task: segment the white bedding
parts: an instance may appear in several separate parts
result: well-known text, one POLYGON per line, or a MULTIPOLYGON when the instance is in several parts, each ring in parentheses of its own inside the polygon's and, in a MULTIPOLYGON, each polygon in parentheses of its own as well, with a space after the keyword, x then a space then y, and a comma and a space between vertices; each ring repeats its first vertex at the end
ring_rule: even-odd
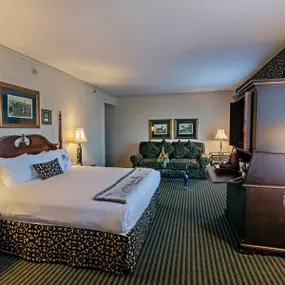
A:
POLYGON ((48 179, 44 181, 37 179, 31 181, 0 188, 0 214, 2 219, 6 219, 49 224, 91 229, 96 230, 124 234, 128 233, 136 223, 149 203, 160 182, 160 173, 156 171, 152 170, 148 176, 143 180, 129 198, 127 204, 121 204, 109 202, 91 200, 95 195, 114 183, 124 175, 128 173, 131 169, 125 168, 115 168, 74 166, 64 174, 48 179))

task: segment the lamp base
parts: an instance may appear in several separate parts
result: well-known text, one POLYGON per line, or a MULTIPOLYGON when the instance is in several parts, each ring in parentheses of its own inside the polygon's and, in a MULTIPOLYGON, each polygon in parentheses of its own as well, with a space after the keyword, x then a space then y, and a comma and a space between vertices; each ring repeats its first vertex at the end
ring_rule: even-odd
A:
POLYGON ((221 154, 223 154, 223 147, 222 140, 220 140, 220 149, 218 153, 221 154))
POLYGON ((77 148, 77 164, 82 165, 83 165, 82 160, 82 148, 81 143, 78 143, 77 148))

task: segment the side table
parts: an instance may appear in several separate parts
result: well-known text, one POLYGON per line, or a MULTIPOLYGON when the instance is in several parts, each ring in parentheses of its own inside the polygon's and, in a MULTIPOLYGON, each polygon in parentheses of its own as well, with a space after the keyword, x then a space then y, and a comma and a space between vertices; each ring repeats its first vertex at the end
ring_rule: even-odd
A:
POLYGON ((210 152, 209 155, 210 161, 210 165, 213 165, 215 163, 228 162, 230 158, 231 154, 232 153, 226 152, 221 152, 223 153, 215 152, 210 152))
POLYGON ((72 164, 72 166, 87 166, 96 167, 96 164, 81 164, 83 165, 77 164, 72 164))

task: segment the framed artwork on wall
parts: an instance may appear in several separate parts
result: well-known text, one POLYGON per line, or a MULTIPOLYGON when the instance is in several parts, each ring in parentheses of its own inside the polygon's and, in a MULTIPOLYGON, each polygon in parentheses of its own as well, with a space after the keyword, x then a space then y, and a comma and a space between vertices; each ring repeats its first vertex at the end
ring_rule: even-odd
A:
POLYGON ((198 119, 175 119, 174 122, 174 138, 177 139, 197 139, 198 137, 198 119))
POLYGON ((17 86, 4 83, 0 83, 0 96, 1 94, 0 103, 0 127, 5 128, 40 128, 40 95, 38 91, 33 90, 17 86))
POLYGON ((149 139, 171 139, 172 137, 172 120, 170 119, 160 119, 158 120, 149 120, 149 139))
POLYGON ((44 125, 52 125, 52 111, 47 109, 41 109, 41 124, 44 125))

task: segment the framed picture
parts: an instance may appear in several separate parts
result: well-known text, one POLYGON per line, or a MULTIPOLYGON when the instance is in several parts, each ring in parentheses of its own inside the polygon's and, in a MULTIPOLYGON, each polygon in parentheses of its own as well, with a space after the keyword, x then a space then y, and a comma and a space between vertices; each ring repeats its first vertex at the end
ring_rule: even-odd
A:
POLYGON ((44 125, 52 125, 52 111, 47 109, 41 109, 41 124, 44 125))
POLYGON ((4 83, 0 83, 0 96, 1 94, 0 103, 0 127, 5 128, 40 128, 40 116, 39 112, 40 108, 40 95, 38 91, 33 90, 8 84, 4 83))
POLYGON ((171 139, 172 137, 172 120, 170 119, 164 119, 162 120, 149 120, 149 139, 171 139))
POLYGON ((174 131, 174 135, 175 139, 197 139, 198 137, 198 119, 175 119, 174 122, 175 127, 174 131))

